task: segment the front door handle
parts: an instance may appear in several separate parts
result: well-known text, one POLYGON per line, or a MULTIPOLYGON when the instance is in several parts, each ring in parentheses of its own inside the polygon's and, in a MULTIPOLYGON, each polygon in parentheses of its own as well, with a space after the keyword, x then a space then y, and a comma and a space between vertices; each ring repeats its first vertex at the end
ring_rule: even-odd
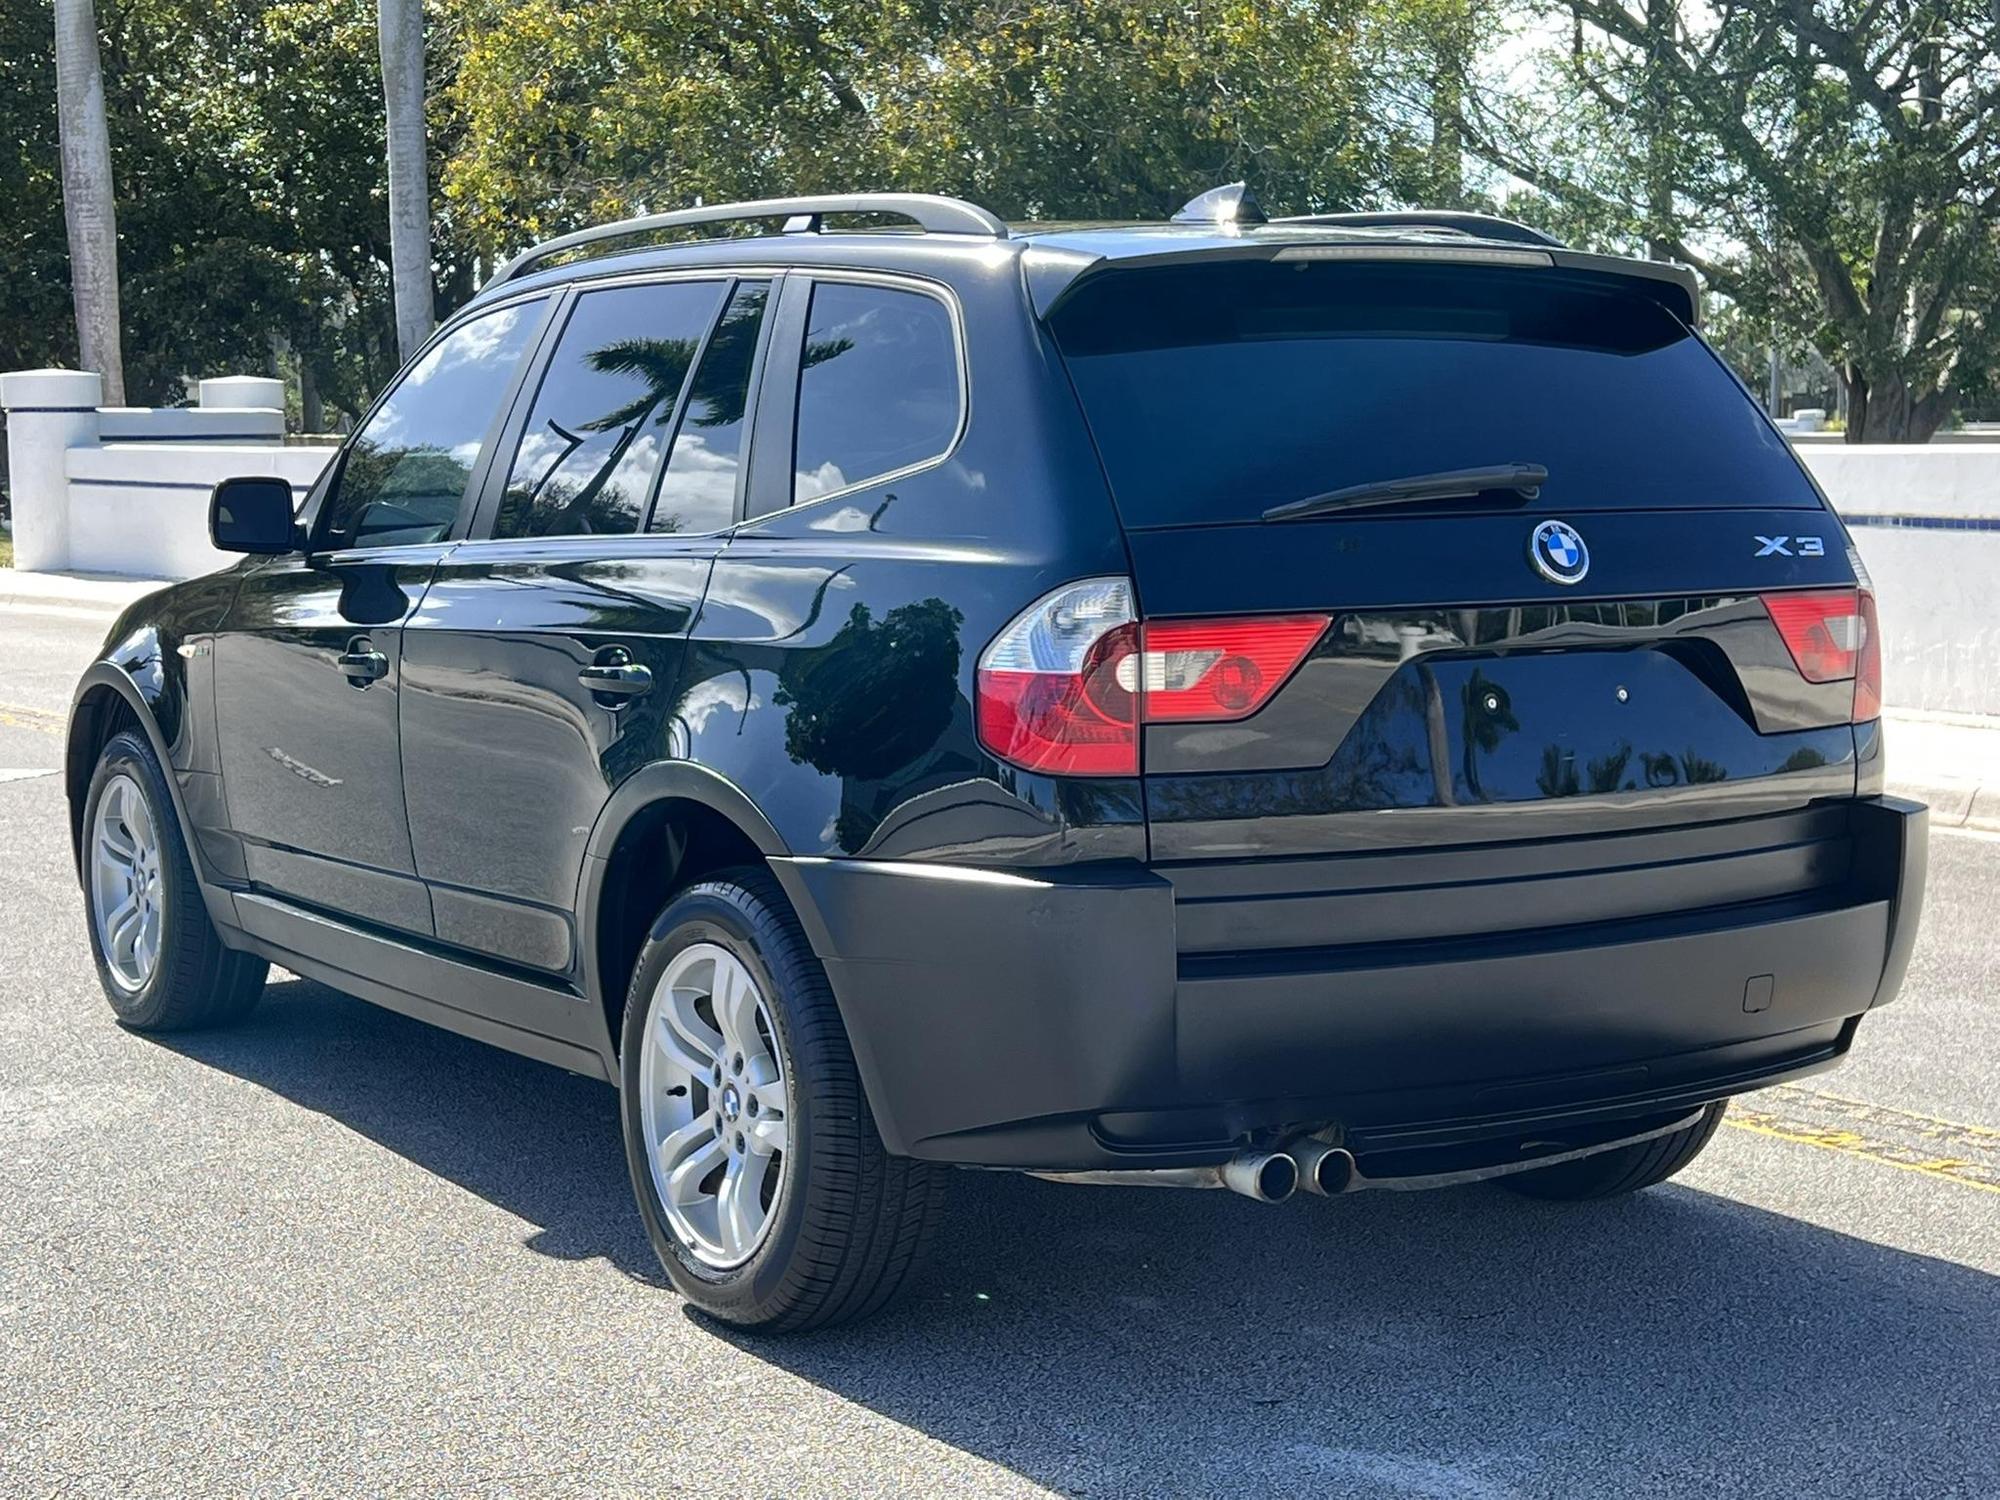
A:
POLYGON ((340 668, 351 684, 357 687, 365 687, 388 674, 388 660, 386 655, 374 649, 366 638, 359 638, 350 643, 348 650, 337 658, 340 668))
POLYGON ((603 707, 621 707, 631 699, 649 692, 653 685, 653 675, 647 666, 632 661, 629 652, 620 646, 599 652, 597 660, 579 670, 578 679, 603 707))

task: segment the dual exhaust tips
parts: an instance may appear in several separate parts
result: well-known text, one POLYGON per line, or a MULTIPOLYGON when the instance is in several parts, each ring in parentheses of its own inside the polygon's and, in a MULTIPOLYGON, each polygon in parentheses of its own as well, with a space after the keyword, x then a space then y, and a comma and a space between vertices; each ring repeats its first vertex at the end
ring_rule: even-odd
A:
POLYGON ((1300 1189, 1323 1196, 1334 1196, 1354 1190, 1361 1181, 1353 1156, 1343 1148, 1314 1141, 1305 1141, 1283 1150, 1253 1150, 1240 1153, 1219 1169, 1223 1187, 1266 1204, 1285 1201, 1300 1189))

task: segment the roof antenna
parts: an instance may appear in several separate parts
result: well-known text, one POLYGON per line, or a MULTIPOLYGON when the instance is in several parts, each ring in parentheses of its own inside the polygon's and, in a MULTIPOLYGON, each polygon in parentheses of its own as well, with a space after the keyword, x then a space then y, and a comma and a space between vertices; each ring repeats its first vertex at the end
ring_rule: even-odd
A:
POLYGON ((1242 180, 1210 189, 1191 200, 1172 216, 1173 223, 1240 225, 1260 224, 1266 222, 1266 216, 1254 195, 1242 180))

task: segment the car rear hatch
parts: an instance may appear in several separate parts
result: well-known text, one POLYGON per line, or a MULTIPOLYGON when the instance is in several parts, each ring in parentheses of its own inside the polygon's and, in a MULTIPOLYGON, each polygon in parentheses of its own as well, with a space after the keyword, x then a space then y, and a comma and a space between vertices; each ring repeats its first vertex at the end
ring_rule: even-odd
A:
POLYGON ((1829 899, 1849 874, 1845 802, 1856 794, 1856 718, 1873 718, 1872 618, 1843 529, 1747 393, 1648 280, 1430 247, 1407 257, 1329 256, 1303 253, 1099 271, 1070 289, 1049 315, 1127 531, 1143 654, 1141 770, 1153 861, 1174 880, 1184 964, 1272 951, 1457 942, 1761 903, 1829 899), (1486 470, 1467 492, 1422 498, 1354 491, 1387 480, 1486 470), (1268 520, 1265 513, 1345 490, 1321 512, 1268 520))

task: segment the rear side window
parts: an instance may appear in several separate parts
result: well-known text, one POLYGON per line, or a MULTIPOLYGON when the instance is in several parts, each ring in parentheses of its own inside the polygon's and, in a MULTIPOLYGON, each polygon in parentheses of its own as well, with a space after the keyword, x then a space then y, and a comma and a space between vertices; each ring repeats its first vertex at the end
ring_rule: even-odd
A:
POLYGON ((586 292, 576 300, 548 366, 511 465, 494 534, 500 538, 616 534, 636 532, 670 438, 683 387, 721 300, 723 282, 704 281, 641 284, 586 292))
POLYGON ((826 282, 814 286, 799 380, 794 472, 795 504, 889 475, 944 455, 956 437, 961 415, 961 388, 951 316, 944 302, 928 294, 870 284, 826 282))
POLYGON ((1301 261, 1113 271, 1081 286, 1051 320, 1127 525, 1145 527, 1256 520, 1267 507, 1348 486, 1427 473, 1518 462, 1544 465, 1550 474, 1536 505, 1566 511, 1634 508, 1819 506, 1795 458, 1737 382, 1688 329, 1657 303, 1607 282, 1540 270, 1301 261))
POLYGON ((341 471, 320 516, 317 545, 332 549, 428 543, 443 539, 454 521, 484 441, 519 364, 547 309, 543 299, 507 306, 468 320, 442 338, 412 366, 355 435, 342 461, 341 471))
POLYGON ((699 534, 723 529, 734 519, 751 377, 770 289, 769 282, 739 283, 701 358, 647 529, 654 532, 699 534))

